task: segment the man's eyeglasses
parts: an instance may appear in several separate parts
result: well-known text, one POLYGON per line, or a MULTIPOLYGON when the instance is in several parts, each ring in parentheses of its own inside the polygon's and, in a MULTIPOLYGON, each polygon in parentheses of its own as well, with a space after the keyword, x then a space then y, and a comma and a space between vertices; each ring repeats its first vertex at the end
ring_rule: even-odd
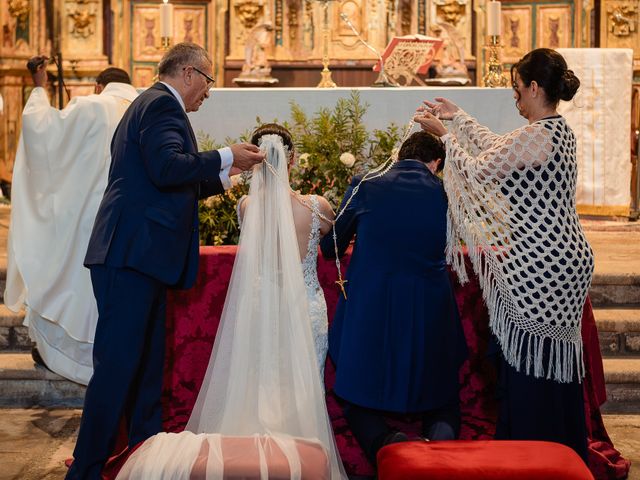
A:
MULTIPOLYGON (((208 82, 207 85, 208 88, 212 87, 215 83, 215 79, 210 76, 194 66, 191 66, 191 68, 206 78, 208 82)), ((188 68, 189 67, 184 67, 184 69, 188 68)))

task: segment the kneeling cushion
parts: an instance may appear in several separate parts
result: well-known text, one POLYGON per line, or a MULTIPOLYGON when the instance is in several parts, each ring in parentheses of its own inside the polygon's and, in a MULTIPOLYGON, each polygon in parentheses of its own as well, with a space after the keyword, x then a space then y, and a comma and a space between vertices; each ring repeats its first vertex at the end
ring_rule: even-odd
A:
POLYGON ((562 444, 540 441, 437 441, 431 442, 417 441, 393 444, 384 447, 378 453, 378 480, 470 480, 538 480, 543 479, 566 480, 593 480, 591 473, 581 458, 570 448, 562 444))

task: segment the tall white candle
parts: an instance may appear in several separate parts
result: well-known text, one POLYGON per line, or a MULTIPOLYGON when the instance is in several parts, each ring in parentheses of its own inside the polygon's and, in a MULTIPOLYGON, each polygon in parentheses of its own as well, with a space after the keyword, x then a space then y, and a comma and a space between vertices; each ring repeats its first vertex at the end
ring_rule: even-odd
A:
POLYGON ((498 1, 491 1, 487 3, 487 35, 492 36, 501 36, 501 3, 498 1))
POLYGON ((168 0, 164 0, 160 7, 160 27, 161 37, 167 37, 171 38, 173 35, 173 5, 168 3, 168 0))

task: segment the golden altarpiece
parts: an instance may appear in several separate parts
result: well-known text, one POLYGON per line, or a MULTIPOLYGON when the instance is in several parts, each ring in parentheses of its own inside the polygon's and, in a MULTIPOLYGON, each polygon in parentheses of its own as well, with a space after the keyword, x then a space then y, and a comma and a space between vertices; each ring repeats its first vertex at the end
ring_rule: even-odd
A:
MULTIPOLYGON (((212 57, 218 86, 236 86, 232 80, 241 75, 248 56, 259 54, 268 61, 271 76, 278 79, 277 87, 315 87, 320 79, 325 33, 333 80, 340 86, 370 86, 378 75, 371 70, 377 58, 340 18, 344 13, 369 44, 381 52, 393 36, 419 34, 443 37, 444 45, 437 58, 436 65, 463 63, 473 85, 481 84, 486 40, 485 34, 486 0, 170 0, 174 6, 172 42, 191 41, 206 46, 212 57), (325 7, 328 13, 326 25, 323 16, 325 7)), ((144 88, 153 82, 156 64, 163 52, 160 28, 160 0, 1 0, 0 5, 1 42, 0 47, 0 93, 4 101, 4 109, 0 116, 0 180, 9 181, 19 133, 21 112, 31 87, 30 77, 25 67, 26 60, 36 54, 62 53, 65 84, 71 96, 92 93, 94 76, 110 64, 129 70, 135 86, 144 88)), ((640 38, 638 32, 638 12, 640 0, 574 0, 542 1, 506 0, 502 2, 502 57, 507 65, 533 47, 632 47, 635 53, 635 63, 640 67, 640 38)))

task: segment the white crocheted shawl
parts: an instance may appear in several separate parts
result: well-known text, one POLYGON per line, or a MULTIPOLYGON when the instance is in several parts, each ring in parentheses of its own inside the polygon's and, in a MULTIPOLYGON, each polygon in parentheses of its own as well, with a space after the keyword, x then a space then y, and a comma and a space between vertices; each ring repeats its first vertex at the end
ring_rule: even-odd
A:
POLYGON ((454 117, 449 133, 442 137, 447 149, 444 182, 449 201, 447 257, 463 282, 467 282, 462 247, 466 245, 474 269, 478 277, 489 312, 491 329, 497 337, 506 360, 519 371, 565 383, 584 377, 581 332, 581 318, 594 267, 592 251, 586 240, 576 212, 575 197, 577 171, 575 135, 561 116, 541 120, 502 136, 495 134, 464 112, 459 110, 454 117))

